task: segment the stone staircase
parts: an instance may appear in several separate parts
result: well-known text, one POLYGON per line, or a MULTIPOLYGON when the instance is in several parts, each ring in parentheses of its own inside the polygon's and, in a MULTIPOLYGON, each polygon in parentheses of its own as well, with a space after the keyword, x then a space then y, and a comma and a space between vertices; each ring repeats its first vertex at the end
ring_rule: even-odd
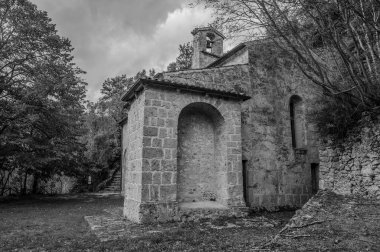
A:
POLYGON ((120 193, 121 191, 121 169, 119 169, 115 174, 111 181, 102 191, 102 192, 111 193, 111 192, 120 193))

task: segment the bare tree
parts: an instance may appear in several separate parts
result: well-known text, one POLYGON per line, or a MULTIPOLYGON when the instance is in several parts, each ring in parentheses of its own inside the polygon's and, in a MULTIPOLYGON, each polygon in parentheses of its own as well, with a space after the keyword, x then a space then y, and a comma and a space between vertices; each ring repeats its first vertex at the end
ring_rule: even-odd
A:
POLYGON ((302 72, 317 85, 323 88, 325 94, 329 96, 353 106, 371 109, 380 106, 380 74, 379 70, 380 64, 380 25, 379 21, 380 13, 380 0, 224 0, 220 1, 210 0, 199 0, 207 6, 215 10, 216 18, 216 23, 223 26, 227 32, 233 35, 248 35, 251 39, 258 36, 270 39, 275 45, 288 53, 302 72))

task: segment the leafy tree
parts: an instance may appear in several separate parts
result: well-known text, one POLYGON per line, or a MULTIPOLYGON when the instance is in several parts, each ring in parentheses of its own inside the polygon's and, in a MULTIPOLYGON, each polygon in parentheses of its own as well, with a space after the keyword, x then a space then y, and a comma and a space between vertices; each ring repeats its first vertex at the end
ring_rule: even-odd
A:
POLYGON ((294 1, 280 0, 225 0, 221 1, 201 0, 201 2, 214 9, 217 17, 216 24, 225 28, 228 33, 233 36, 246 34, 251 38, 260 36, 269 39, 277 48, 286 53, 293 62, 303 73, 309 79, 323 90, 323 105, 320 111, 330 111, 329 115, 340 114, 348 115, 351 119, 346 122, 332 118, 321 117, 319 111, 315 114, 322 131, 343 136, 341 125, 348 126, 359 119, 362 111, 370 111, 380 106, 380 41, 379 37, 380 33, 379 19, 380 15, 380 3, 376 0, 301 0, 294 1))
POLYGON ((168 72, 172 72, 177 71, 177 66, 176 62, 172 62, 168 64, 170 65, 167 66, 167 70, 168 72))
MULTIPOLYGON (((117 76, 113 78, 109 78, 104 81, 102 85, 101 92, 102 95, 96 103, 88 103, 88 111, 86 115, 86 126, 87 132, 83 139, 87 149, 86 154, 87 159, 90 161, 91 172, 102 181, 108 177, 110 172, 120 168, 121 148, 121 130, 118 123, 126 116, 123 110, 124 103, 121 100, 122 95, 130 88, 137 79, 147 77, 147 71, 144 69, 137 73, 134 77, 128 77, 125 75, 117 76)), ((155 69, 149 69, 149 76, 152 77, 155 75, 155 69)))
POLYGON ((179 46, 179 55, 176 59, 176 63, 178 70, 184 70, 189 69, 191 68, 193 51, 193 47, 189 41, 188 43, 180 45, 179 46))
POLYGON ((168 71, 174 71, 190 69, 191 67, 192 62, 193 48, 190 42, 182 44, 179 45, 179 55, 176 59, 176 62, 173 62, 168 65, 167 70, 168 71))
POLYGON ((9 172, 14 171, 15 167, 25 175, 33 174, 37 177, 48 177, 51 173, 63 171, 67 173, 73 172, 80 162, 83 152, 83 146, 77 141, 82 132, 82 115, 84 110, 85 84, 79 76, 85 72, 74 65, 71 53, 73 49, 68 39, 60 37, 46 12, 38 10, 35 5, 26 0, 5 0, 0 2, 0 162, 0 169, 4 175, 1 179, 5 181, 9 180, 9 172))

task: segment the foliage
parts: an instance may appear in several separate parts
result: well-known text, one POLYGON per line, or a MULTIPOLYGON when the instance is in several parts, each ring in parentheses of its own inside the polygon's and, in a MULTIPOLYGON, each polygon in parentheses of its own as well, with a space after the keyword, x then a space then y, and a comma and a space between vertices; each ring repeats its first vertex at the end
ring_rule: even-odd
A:
MULTIPOLYGON (((137 79, 147 77, 147 71, 144 69, 137 73, 134 77, 128 77, 125 75, 117 76, 113 78, 109 78, 104 81, 102 85, 101 92, 102 95, 96 103, 88 103, 85 125, 87 132, 82 141, 86 144, 86 156, 89 161, 90 172, 101 179, 105 179, 111 171, 120 168, 121 150, 121 131, 119 123, 125 116, 123 109, 124 102, 120 101, 122 96, 133 84, 137 79)), ((155 75, 155 69, 149 69, 149 76, 152 77, 155 75)))
POLYGON ((83 100, 85 96, 85 84, 78 76, 85 73, 74 65, 71 53, 73 49, 68 39, 59 36, 47 13, 39 10, 27 0, 5 0, 0 2, 0 169, 4 175, 1 182, 9 180, 9 172, 15 170, 22 171, 25 177, 29 174, 34 174, 39 177, 46 177, 53 173, 64 172, 68 174, 76 171, 83 157, 83 145, 79 144, 78 137, 82 132, 83 100))
POLYGON ((322 132, 332 132, 324 127, 324 120, 329 120, 326 124, 334 123, 337 129, 344 125, 343 129, 349 127, 348 123, 357 120, 357 112, 370 111, 380 105, 380 71, 380 36, 380 2, 376 0, 299 0, 295 1, 281 0, 225 0, 221 1, 207 0, 200 0, 208 6, 214 9, 217 17, 215 26, 223 26, 232 36, 246 34, 251 38, 260 36, 269 39, 279 48, 288 54, 304 75, 320 88, 322 94, 329 97, 330 102, 324 104, 322 110, 329 114, 322 117, 317 116, 315 119, 322 132), (331 111, 340 112, 351 118, 348 120, 342 117, 339 123, 336 118, 326 118, 332 115, 331 111))
POLYGON ((174 71, 190 69, 191 67, 192 62, 193 48, 190 42, 182 44, 179 45, 179 55, 176 59, 176 62, 173 62, 168 65, 167 70, 168 71, 174 71))

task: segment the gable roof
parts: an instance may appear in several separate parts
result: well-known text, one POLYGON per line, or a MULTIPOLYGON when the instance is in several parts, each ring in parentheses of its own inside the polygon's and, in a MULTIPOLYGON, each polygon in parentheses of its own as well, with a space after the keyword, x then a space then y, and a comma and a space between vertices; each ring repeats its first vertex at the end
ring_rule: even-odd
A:
POLYGON ((207 66, 206 67, 206 68, 210 68, 218 66, 224 62, 229 58, 239 51, 247 47, 247 43, 242 43, 236 46, 232 49, 223 55, 218 59, 207 66))

